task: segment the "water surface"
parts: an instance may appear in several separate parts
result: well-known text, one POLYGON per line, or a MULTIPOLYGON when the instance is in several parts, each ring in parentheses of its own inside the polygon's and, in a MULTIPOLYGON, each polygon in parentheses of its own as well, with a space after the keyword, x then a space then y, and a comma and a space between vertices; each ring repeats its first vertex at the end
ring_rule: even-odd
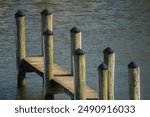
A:
MULTIPOLYGON (((17 89, 17 82, 16 57, 16 47, 15 43, 16 37, 16 27, 14 15, 18 10, 22 10, 26 15, 26 27, 27 55, 36 55, 41 53, 40 16, 40 12, 46 8, 53 13, 54 19, 54 34, 55 62, 62 65, 68 70, 70 70, 70 36, 69 31, 72 27, 76 26, 81 30, 82 34, 82 45, 83 49, 86 53, 87 61, 87 83, 98 92, 98 87, 97 80, 98 82, 97 68, 103 60, 103 55, 102 51, 108 46, 115 50, 116 54, 115 88, 115 99, 128 99, 128 91, 127 68, 127 64, 132 61, 134 61, 140 65, 141 69, 141 95, 142 99, 150 99, 150 95, 149 91, 150 87, 150 77, 149 79, 150 71, 149 69, 150 63, 149 61, 150 57, 150 1, 148 0, 78 0, 74 1, 68 0, 22 0, 0 0, 0 99, 43 99, 42 90, 42 80, 39 76, 34 73, 28 73, 26 79, 27 77, 27 87, 21 90, 25 90, 21 92, 17 89)), ((63 94, 59 94, 61 95, 56 95, 55 99, 70 99, 69 97, 63 94)))

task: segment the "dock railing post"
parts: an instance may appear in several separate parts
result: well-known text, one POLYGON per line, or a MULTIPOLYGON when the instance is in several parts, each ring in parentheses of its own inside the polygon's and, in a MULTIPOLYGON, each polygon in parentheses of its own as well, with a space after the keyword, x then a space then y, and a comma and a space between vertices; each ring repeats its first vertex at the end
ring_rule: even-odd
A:
POLYGON ((74 67, 75 72, 74 87, 75 85, 74 90, 74 99, 77 100, 86 100, 86 63, 85 52, 79 48, 80 49, 77 49, 74 53, 74 65, 75 69, 74 67))
POLYGON ((114 79, 115 65, 115 53, 112 49, 108 47, 109 48, 107 48, 103 51, 104 55, 104 62, 108 67, 109 72, 108 75, 109 73, 108 78, 108 100, 114 100, 114 79))
POLYGON ((73 58, 74 60, 74 55, 73 54, 76 49, 81 48, 81 34, 80 30, 75 27, 73 27, 70 31, 71 45, 71 74, 74 75, 74 69, 73 71, 74 65, 73 61, 74 62, 73 58))
POLYGON ((42 56, 43 54, 43 34, 47 29, 51 31, 52 31, 53 25, 53 17, 51 13, 46 9, 42 11, 41 14, 41 40, 42 46, 41 44, 42 48, 42 56))
POLYGON ((140 67, 134 62, 132 62, 128 64, 128 75, 129 89, 129 99, 132 100, 140 100, 140 67))
POLYGON ((44 50, 44 96, 47 98, 54 99, 54 95, 52 91, 51 93, 51 88, 53 87, 52 84, 52 79, 54 78, 53 67, 54 62, 53 47, 53 32, 49 30, 46 30, 44 33, 44 44, 43 42, 44 46, 43 44, 44 50))
POLYGON ((108 66, 104 63, 102 63, 98 68, 98 70, 99 82, 98 81, 99 85, 99 99, 102 100, 107 100, 108 98, 108 91, 107 87, 108 87, 107 83, 108 75, 108 66))
POLYGON ((19 11, 15 14, 17 29, 17 36, 16 47, 17 45, 16 54, 17 61, 18 77, 18 87, 26 86, 24 85, 26 84, 25 77, 25 71, 22 64, 22 59, 26 57, 26 49, 25 34, 25 14, 24 16, 23 12, 19 11))

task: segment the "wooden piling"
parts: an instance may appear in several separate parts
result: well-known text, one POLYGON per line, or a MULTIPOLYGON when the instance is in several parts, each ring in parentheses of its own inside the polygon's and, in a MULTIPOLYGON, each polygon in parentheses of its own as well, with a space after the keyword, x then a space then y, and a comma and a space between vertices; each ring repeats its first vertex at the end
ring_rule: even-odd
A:
POLYGON ((73 68, 74 64, 73 62, 74 62, 73 58, 74 60, 74 55, 73 54, 76 49, 81 48, 81 33, 79 29, 75 27, 73 27, 70 31, 71 45, 71 74, 74 75, 73 73, 74 71, 73 69, 74 67, 73 68))
POLYGON ((26 84, 25 77, 25 70, 23 68, 22 59, 26 57, 26 49, 25 34, 25 14, 24 16, 23 12, 19 11, 15 14, 17 29, 17 39, 16 44, 17 48, 16 53, 17 64, 18 74, 18 87, 26 86, 24 85, 26 84))
POLYGON ((98 68, 98 70, 99 82, 98 81, 99 85, 99 99, 102 100, 107 100, 108 98, 108 91, 107 86, 108 72, 108 66, 104 63, 102 63, 98 68))
POLYGON ((51 31, 52 31, 53 25, 53 17, 51 13, 46 9, 42 11, 41 14, 41 37, 42 41, 41 39, 42 45, 42 56, 43 54, 43 34, 47 29, 51 31))
POLYGON ((112 49, 108 47, 109 48, 107 48, 103 51, 104 55, 104 62, 108 67, 109 72, 108 81, 108 99, 110 100, 114 100, 114 78, 115 64, 115 53, 112 49))
POLYGON ((44 53, 44 89, 45 87, 44 92, 44 96, 46 97, 50 97, 52 99, 54 96, 54 94, 51 94, 50 89, 51 87, 52 89, 52 79, 54 78, 53 67, 54 63, 53 48, 53 32, 49 30, 46 30, 44 33, 44 46, 43 44, 44 49, 43 47, 44 53))
POLYGON ((132 62, 128 64, 128 74, 129 88, 129 99, 132 100, 140 100, 140 67, 134 62, 132 62))
POLYGON ((79 48, 80 49, 77 49, 74 53, 74 65, 75 69, 74 67, 75 73, 75 77, 74 82, 75 84, 74 91, 75 95, 74 93, 74 99, 77 100, 85 100, 86 98, 86 92, 85 94, 86 88, 86 63, 85 52, 79 48))

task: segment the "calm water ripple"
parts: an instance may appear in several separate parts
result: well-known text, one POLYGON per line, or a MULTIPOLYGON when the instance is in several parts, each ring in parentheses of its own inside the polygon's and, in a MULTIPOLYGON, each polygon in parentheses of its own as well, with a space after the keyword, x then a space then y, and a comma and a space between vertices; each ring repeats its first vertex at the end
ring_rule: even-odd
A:
MULTIPOLYGON (((128 99, 127 67, 128 63, 133 60, 141 66, 141 91, 142 99, 150 99, 150 95, 149 91, 150 87, 150 81, 149 77, 150 73, 149 67, 150 68, 150 23, 150 0, 79 0, 74 1, 68 0, 8 0, 0 0, 0 99, 43 99, 42 93, 42 79, 34 73, 27 74, 27 87, 19 91, 16 86, 17 73, 16 68, 16 60, 15 56, 16 48, 15 44, 16 36, 16 28, 14 14, 19 10, 23 10, 26 15, 27 54, 30 55, 36 55, 41 53, 40 30, 40 13, 43 9, 47 8, 53 13, 54 17, 54 31, 55 35, 54 39, 55 57, 55 62, 60 64, 66 68, 66 69, 70 70, 70 36, 69 31, 72 27, 77 26, 82 32, 82 42, 83 48, 87 54, 87 83, 96 90, 98 91, 98 86, 97 81, 98 77, 97 72, 97 68, 103 60, 103 55, 102 50, 109 46, 115 50, 116 54, 115 94, 115 99, 128 99)), ((69 97, 63 94, 58 94, 60 95, 56 95, 56 99, 69 99, 69 97)))

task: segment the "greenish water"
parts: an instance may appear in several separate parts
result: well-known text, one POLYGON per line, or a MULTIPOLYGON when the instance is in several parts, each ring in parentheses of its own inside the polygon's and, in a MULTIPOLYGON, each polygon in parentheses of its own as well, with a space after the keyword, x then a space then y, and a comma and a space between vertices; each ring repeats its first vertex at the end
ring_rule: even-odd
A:
MULTIPOLYGON (((87 61, 87 83, 97 91, 98 91, 98 82, 97 68, 103 60, 103 55, 102 51, 108 46, 115 50, 116 54, 115 88, 115 99, 128 99, 128 91, 127 68, 127 64, 132 61, 134 61, 141 66, 141 95, 142 99, 150 99, 150 95, 149 91, 150 87, 150 69, 149 71, 150 65, 150 20, 150 0, 78 0, 74 1, 68 0, 10 0, 0 0, 0 99, 43 99, 42 90, 42 79, 37 75, 33 73, 28 73, 26 79, 27 77, 27 86, 22 93, 16 88, 17 84, 16 57, 16 48, 15 44, 16 36, 16 27, 14 15, 18 10, 22 10, 26 15, 26 26, 27 55, 36 55, 41 53, 40 12, 46 8, 53 13, 54 19, 54 34, 55 62, 62 65, 68 70, 70 70, 70 36, 69 31, 72 27, 76 26, 81 30, 82 34, 82 45, 83 49, 86 53, 87 61)), ((55 99, 71 99, 64 94, 55 95, 55 99)))

